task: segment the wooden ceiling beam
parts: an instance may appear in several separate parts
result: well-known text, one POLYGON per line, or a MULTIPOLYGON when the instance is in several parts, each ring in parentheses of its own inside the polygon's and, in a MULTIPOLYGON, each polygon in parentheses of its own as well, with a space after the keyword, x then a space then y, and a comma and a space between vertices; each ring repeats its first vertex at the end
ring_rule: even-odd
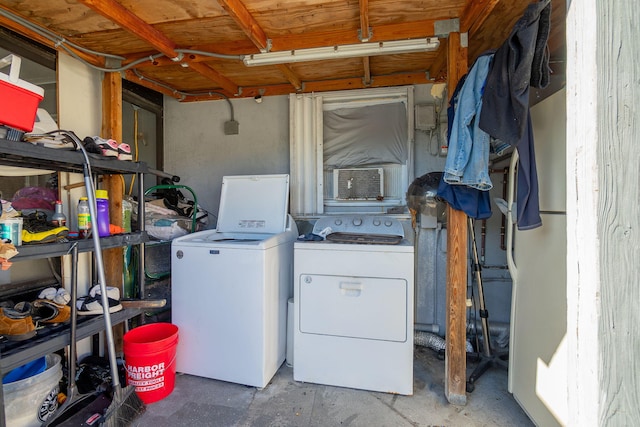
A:
POLYGON ((462 14, 460 22, 460 32, 463 33, 468 32, 470 35, 476 32, 482 25, 493 10, 500 0, 474 0, 468 2, 462 14))
MULTIPOLYGON (((280 84, 276 85, 259 86, 246 87, 242 87, 241 96, 237 96, 240 98, 252 98, 259 95, 262 96, 287 95, 292 93, 294 89, 290 84, 280 84)), ((210 95, 204 95, 190 96, 183 99, 182 102, 193 102, 220 99, 220 97, 214 94, 210 95)))
POLYGON ((448 52, 448 39, 442 39, 440 45, 437 56, 429 69, 429 73, 432 78, 437 80, 442 79, 446 77, 446 71, 448 52))
POLYGON ((225 11, 233 18, 236 23, 245 33, 250 40, 261 50, 269 50, 269 42, 266 34, 250 12, 246 8, 244 4, 239 0, 218 0, 218 2, 225 11))
POLYGON ((235 96, 240 93, 239 86, 224 76, 219 73, 208 65, 204 63, 190 63, 189 67, 195 71, 211 80, 220 85, 221 87, 235 96))
POLYGON ((363 65, 363 81, 365 86, 369 87, 371 85, 372 77, 371 79, 370 61, 369 57, 364 57, 363 59, 362 57, 363 65))
MULTIPOLYGON (((314 92, 351 89, 377 87, 382 87, 434 83, 435 81, 427 78, 426 73, 401 73, 392 75, 372 76, 369 84, 365 84, 364 79, 358 77, 310 82, 305 82, 299 92, 314 92)), ((203 93, 208 91, 204 89, 197 92, 202 93, 196 96, 183 96, 165 87, 154 84, 152 80, 142 78, 132 70, 127 70, 125 74, 127 79, 153 90, 160 92, 184 102, 192 102, 221 99, 222 97, 213 93, 209 95, 203 93)), ((242 87, 241 92, 237 97, 224 90, 220 91, 229 97, 242 98, 250 98, 260 95, 264 96, 287 95, 293 92, 294 88, 291 84, 279 84, 274 85, 242 87)))
POLYGON ((79 2, 90 8, 106 18, 114 22, 127 31, 139 38, 145 41, 162 53, 171 58, 179 58, 180 56, 175 50, 176 44, 162 33, 130 11, 115 0, 79 0, 79 2))
POLYGON ((360 0, 359 3, 360 28, 360 40, 363 42, 367 42, 370 40, 371 36, 369 29, 369 9, 368 0, 360 0))
POLYGON ((427 78, 426 73, 399 73, 399 74, 372 76, 370 84, 365 86, 363 79, 358 77, 341 79, 316 81, 304 83, 303 92, 319 92, 339 90, 357 89, 396 86, 418 84, 424 84, 433 83, 434 81, 427 78))
MULTIPOLYGON (((262 51, 269 51, 271 47, 265 32, 245 6, 240 0, 217 0, 221 6, 234 20, 256 47, 262 51)), ((277 66, 282 73, 293 86, 297 92, 302 89, 302 83, 299 78, 288 66, 284 64, 277 66)))
MULTIPOLYGON (((172 62, 181 61, 183 56, 176 51, 176 44, 162 33, 114 0, 78 0, 83 4, 110 20, 114 22, 127 31, 145 41, 172 60, 172 62)), ((193 62, 189 64, 190 68, 216 83, 226 90, 234 94, 238 93, 239 87, 234 83, 209 66, 202 63, 193 62)))
POLYGON ((301 91, 303 86, 302 82, 297 74, 293 72, 289 66, 285 64, 276 65, 278 68, 292 85, 297 92, 301 91))
POLYGON ((176 90, 172 90, 164 86, 159 85, 152 80, 142 77, 131 69, 125 71, 125 75, 127 80, 137 83, 139 85, 163 94, 174 98, 179 99, 184 98, 176 90))

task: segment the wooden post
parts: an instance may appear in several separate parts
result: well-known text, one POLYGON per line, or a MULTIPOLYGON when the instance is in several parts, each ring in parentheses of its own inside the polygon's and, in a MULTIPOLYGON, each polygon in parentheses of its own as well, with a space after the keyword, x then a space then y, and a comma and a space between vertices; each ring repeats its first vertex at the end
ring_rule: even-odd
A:
MULTIPOLYGON (((447 314, 446 321, 445 389, 445 395, 450 403, 458 405, 466 405, 466 302, 467 280, 467 218, 465 214, 448 206, 447 211, 447 276, 446 299, 447 314)), ((451 97, 460 78, 467 73, 467 48, 461 46, 461 33, 450 33, 448 42, 447 77, 448 95, 451 97)))
MULTIPOLYGON (((102 126, 101 135, 105 138, 111 138, 122 143, 122 80, 119 73, 105 73, 103 81, 102 126)), ((109 214, 111 224, 122 226, 122 200, 124 192, 124 183, 121 175, 104 175, 103 180, 103 187, 108 191, 109 199, 109 214)), ((107 285, 118 287, 123 296, 123 247, 103 250, 103 255, 107 285)), ((116 341, 116 348, 121 350, 123 331, 120 325, 114 329, 114 337, 116 341)))

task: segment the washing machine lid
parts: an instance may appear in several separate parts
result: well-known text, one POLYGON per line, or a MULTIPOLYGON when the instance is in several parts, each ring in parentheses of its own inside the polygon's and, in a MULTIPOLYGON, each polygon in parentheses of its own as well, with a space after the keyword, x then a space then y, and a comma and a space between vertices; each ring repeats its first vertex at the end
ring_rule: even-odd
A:
POLYGON ((217 227, 218 232, 267 233, 280 233, 286 230, 289 190, 289 175, 285 174, 277 175, 259 175, 223 176, 220 205, 218 216, 217 227))

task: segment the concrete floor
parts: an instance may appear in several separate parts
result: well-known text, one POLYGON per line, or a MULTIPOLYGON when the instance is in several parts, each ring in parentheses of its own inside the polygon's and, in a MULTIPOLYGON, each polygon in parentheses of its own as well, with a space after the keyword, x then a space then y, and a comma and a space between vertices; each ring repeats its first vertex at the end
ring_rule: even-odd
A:
MULTIPOLYGON (((297 382, 293 381, 293 369, 283 364, 268 386, 261 389, 188 375, 177 374, 174 392, 161 401, 147 405, 146 412, 136 419, 132 425, 141 427, 210 426, 257 426, 307 426, 312 427, 335 426, 457 426, 534 426, 507 390, 507 371, 501 368, 491 368, 477 380, 475 390, 467 395, 467 405, 457 406, 448 403, 444 394, 444 361, 438 359, 436 353, 428 348, 416 347, 414 363, 414 396, 406 396, 297 382)), ((469 362, 467 368, 471 373, 476 364, 469 362)))

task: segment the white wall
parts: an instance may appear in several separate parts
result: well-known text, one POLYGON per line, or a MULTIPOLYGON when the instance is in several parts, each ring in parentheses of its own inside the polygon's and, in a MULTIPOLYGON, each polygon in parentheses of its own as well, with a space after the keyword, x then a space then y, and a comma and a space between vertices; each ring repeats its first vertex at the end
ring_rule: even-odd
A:
POLYGON ((81 139, 89 135, 99 135, 101 128, 102 73, 91 68, 62 53, 58 55, 58 123, 61 129, 73 130, 81 139))
POLYGON ((200 205, 214 215, 209 225, 213 226, 217 215, 222 177, 226 175, 267 174, 289 173, 288 104, 288 96, 263 97, 263 102, 258 104, 252 98, 232 100, 234 111, 234 118, 239 124, 239 133, 235 135, 224 135, 224 123, 232 119, 229 105, 225 100, 191 103, 181 103, 171 98, 165 97, 165 132, 164 145, 165 171, 182 177, 180 183, 189 186, 195 191, 200 205))

